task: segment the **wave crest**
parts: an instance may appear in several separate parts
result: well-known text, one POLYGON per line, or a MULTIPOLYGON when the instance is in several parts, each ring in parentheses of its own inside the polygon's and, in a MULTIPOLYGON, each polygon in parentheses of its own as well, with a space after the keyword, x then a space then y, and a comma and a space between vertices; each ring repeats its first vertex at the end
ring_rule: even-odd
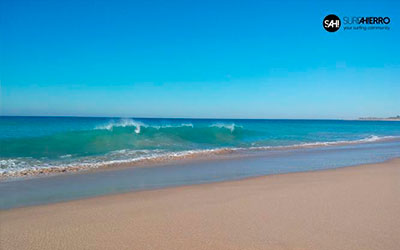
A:
POLYGON ((229 124, 223 123, 215 123, 213 124, 212 124, 208 127, 212 127, 223 128, 227 129, 231 131, 231 133, 234 132, 235 128, 243 128, 242 126, 238 125, 237 125, 234 123, 229 124))
MULTIPOLYGON (((151 128, 159 130, 161 129, 168 128, 178 128, 187 127, 194 128, 195 126, 191 123, 172 124, 158 125, 150 125, 143 122, 132 119, 121 119, 116 121, 112 120, 106 124, 100 125, 95 127, 96 130, 107 130, 111 131, 115 128, 120 127, 135 127, 135 133, 138 134, 141 132, 141 128, 151 128)), ((235 129, 239 128, 243 128, 243 126, 238 125, 234 123, 214 123, 206 127, 213 128, 228 129, 231 133, 235 131, 235 129)))
POLYGON ((108 124, 104 125, 97 126, 95 129, 102 130, 108 130, 112 131, 114 127, 135 127, 135 133, 139 134, 141 129, 141 127, 147 127, 149 126, 145 124, 139 121, 138 121, 131 119, 121 119, 117 121, 111 120, 108 124))
POLYGON ((165 128, 176 128, 187 127, 194 128, 194 125, 191 123, 174 124, 158 125, 150 125, 143 122, 132 119, 121 119, 117 121, 113 120, 106 124, 100 125, 95 127, 96 130, 107 130, 111 131, 115 128, 120 127, 135 127, 135 132, 136 134, 140 134, 141 130, 141 128, 152 128, 158 130, 165 128))

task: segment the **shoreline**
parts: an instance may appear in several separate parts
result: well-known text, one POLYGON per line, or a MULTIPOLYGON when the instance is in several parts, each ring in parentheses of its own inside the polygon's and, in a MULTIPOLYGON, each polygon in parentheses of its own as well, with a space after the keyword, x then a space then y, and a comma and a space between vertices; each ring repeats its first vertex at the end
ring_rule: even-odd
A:
MULTIPOLYGON (((9 211, 19 209, 27 209, 33 207, 49 206, 54 205, 65 203, 77 202, 94 199, 107 199, 107 197, 126 195, 137 193, 155 192, 163 190, 185 189, 191 187, 212 185, 225 184, 250 181, 259 179, 270 178, 293 175, 299 175, 317 172, 331 172, 339 171, 343 169, 354 168, 362 168, 383 164, 398 164, 400 168, 400 157, 395 157, 381 162, 377 162, 344 166, 336 167, 333 168, 317 169, 302 171, 298 171, 282 173, 270 174, 254 176, 246 177, 238 179, 228 180, 224 180, 212 182, 197 183, 193 184, 186 184, 175 186, 158 187, 150 189, 137 190, 125 191, 126 192, 99 195, 63 201, 32 205, 16 207, 4 209, 0 209, 0 215, 2 211, 9 211)), ((33 176, 29 178, 51 177, 56 175, 51 175, 47 176, 33 176)), ((107 169, 98 169, 97 171, 101 170, 106 171, 112 171, 112 169, 105 168, 107 169)), ((223 161, 223 159, 212 159, 213 162, 220 160, 223 161)), ((86 173, 84 172, 79 172, 77 173, 70 173, 73 174, 86 173)))
POLYGON ((312 148, 296 150, 262 151, 244 154, 232 154, 228 156, 215 157, 206 159, 189 159, 144 167, 126 167, 110 168, 53 175, 36 176, 0 181, 0 210, 61 202, 113 194, 128 193, 132 191, 138 191, 159 189, 171 187, 245 179, 251 177, 329 169, 372 163, 378 163, 387 160, 400 157, 400 145, 398 140, 393 142, 375 143, 336 147, 312 148))
POLYGON ((158 155, 149 157, 109 161, 111 162, 96 163, 72 164, 64 166, 53 166, 38 168, 26 169, 8 173, 6 172, 0 173, 0 182, 6 180, 30 177, 41 177, 52 176, 69 173, 69 174, 109 170, 121 168, 138 167, 149 167, 177 162, 183 162, 193 160, 219 160, 219 158, 230 157, 241 157, 239 154, 245 154, 249 152, 295 150, 317 148, 324 148, 336 146, 358 145, 371 144, 385 142, 398 141, 400 136, 387 136, 381 137, 373 136, 359 140, 339 141, 315 142, 290 145, 274 146, 262 146, 245 148, 229 147, 209 149, 168 152, 158 155))
POLYGON ((2 224, 0 236, 6 249, 25 249, 29 244, 32 249, 72 249, 78 247, 93 247, 99 249, 123 249, 133 245, 140 249, 152 249, 156 248, 171 249, 242 249, 246 248, 263 249, 267 248, 276 249, 395 249, 400 243, 400 220, 397 215, 400 210, 400 157, 385 162, 321 170, 252 177, 240 180, 182 186, 109 195, 37 206, 17 208, 0 211, 2 224))

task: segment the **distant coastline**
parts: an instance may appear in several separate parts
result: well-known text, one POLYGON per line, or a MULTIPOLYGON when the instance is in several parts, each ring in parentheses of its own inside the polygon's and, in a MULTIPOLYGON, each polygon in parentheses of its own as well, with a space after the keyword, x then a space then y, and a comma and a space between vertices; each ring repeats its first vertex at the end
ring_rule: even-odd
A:
POLYGON ((359 118, 359 120, 374 121, 400 121, 400 115, 396 115, 398 116, 385 118, 369 117, 363 117, 359 118))

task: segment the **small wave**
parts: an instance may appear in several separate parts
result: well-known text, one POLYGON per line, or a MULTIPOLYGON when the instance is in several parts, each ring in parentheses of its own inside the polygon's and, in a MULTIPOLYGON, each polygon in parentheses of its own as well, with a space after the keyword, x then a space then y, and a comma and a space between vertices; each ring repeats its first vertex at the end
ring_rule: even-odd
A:
POLYGON ((191 123, 184 123, 176 125, 170 124, 168 124, 160 126, 151 126, 156 128, 158 129, 165 128, 176 128, 185 127, 189 127, 193 128, 195 126, 191 123))
POLYGON ((71 154, 68 154, 60 156, 60 158, 69 158, 73 156, 71 154))
MULTIPOLYGON (((135 131, 136 135, 141 133, 141 128, 151 128, 159 130, 167 128, 181 128, 185 127, 194 128, 194 126, 192 123, 170 124, 157 125, 155 124, 149 124, 139 121, 132 119, 121 119, 116 121, 114 120, 110 121, 109 123, 97 126, 95 129, 100 130, 108 130, 112 131, 114 128, 119 127, 135 127, 135 131)), ((206 127, 213 128, 228 129, 231 133, 235 131, 235 129, 239 128, 243 128, 243 127, 234 123, 216 123, 209 125, 206 127)))
POLYGON ((324 142, 306 143, 302 145, 307 145, 311 146, 315 145, 316 146, 321 146, 338 145, 355 144, 371 142, 383 141, 388 140, 400 138, 400 136, 378 136, 372 135, 365 138, 357 140, 344 140, 340 141, 324 142))
POLYGON ((139 134, 141 129, 141 127, 147 127, 149 126, 145 124, 139 121, 138 121, 131 119, 121 119, 117 121, 110 121, 108 124, 104 125, 98 126, 94 129, 103 130, 113 130, 114 127, 135 127, 135 133, 139 134))
POLYGON ((189 127, 193 128, 195 126, 191 123, 174 124, 158 125, 150 125, 143 122, 132 119, 121 119, 117 121, 111 120, 108 124, 102 125, 95 127, 95 129, 100 130, 108 130, 112 131, 114 127, 135 127, 135 132, 136 134, 140 134, 141 130, 141 128, 153 128, 159 130, 165 128, 172 128, 189 127))
POLYGON ((255 149, 259 150, 268 149, 287 149, 304 148, 310 147, 331 146, 335 146, 346 145, 359 144, 372 142, 385 141, 396 139, 400 139, 400 136, 383 136, 381 137, 373 135, 371 136, 357 140, 347 140, 337 141, 321 142, 303 143, 291 145, 279 146, 256 146, 248 148, 250 149, 255 149))
POLYGON ((231 131, 231 134, 235 129, 236 128, 243 128, 242 126, 238 125, 237 125, 234 123, 229 124, 223 123, 215 123, 213 124, 212 124, 208 127, 212 127, 223 128, 227 129, 231 131))

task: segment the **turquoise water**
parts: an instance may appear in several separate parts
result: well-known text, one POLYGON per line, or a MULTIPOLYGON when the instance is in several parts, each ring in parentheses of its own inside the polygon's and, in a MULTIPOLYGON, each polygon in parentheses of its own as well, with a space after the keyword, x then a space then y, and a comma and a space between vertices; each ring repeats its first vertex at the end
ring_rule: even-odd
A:
POLYGON ((272 150, 277 148, 306 147, 321 147, 346 144, 360 144, 400 137, 400 122, 378 121, 309 120, 227 120, 205 119, 151 119, 129 118, 87 118, 65 117, 0 117, 0 174, 7 176, 29 169, 37 169, 54 167, 63 168, 74 166, 96 167, 117 163, 127 163, 149 159, 166 159, 184 157, 198 153, 214 153, 223 150, 272 150))

